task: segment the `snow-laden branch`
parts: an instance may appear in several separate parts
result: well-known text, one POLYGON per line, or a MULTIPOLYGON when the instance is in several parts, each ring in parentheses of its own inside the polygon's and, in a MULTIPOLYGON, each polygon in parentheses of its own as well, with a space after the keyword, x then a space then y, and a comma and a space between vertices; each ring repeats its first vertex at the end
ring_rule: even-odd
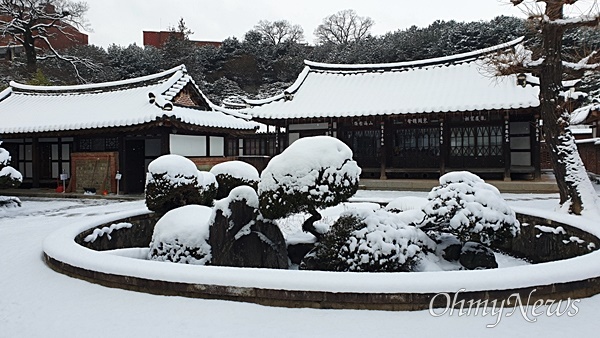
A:
POLYGON ((579 71, 596 70, 600 69, 600 63, 596 62, 599 58, 600 54, 596 50, 591 53, 586 57, 582 58, 579 62, 573 63, 575 62, 569 62, 563 61, 563 67, 567 68, 573 71, 579 71))
POLYGON ((544 61, 544 58, 533 59, 533 53, 531 50, 527 49, 521 44, 515 46, 512 50, 502 52, 491 57, 491 64, 495 67, 497 75, 507 75, 523 73, 537 73, 544 61))
POLYGON ((582 15, 577 17, 552 20, 546 16, 544 16, 543 21, 544 23, 552 25, 556 25, 561 26, 565 28, 573 28, 586 26, 591 27, 599 25, 600 15, 582 15))
POLYGON ((56 58, 70 63, 73 67, 76 73, 78 80, 84 83, 88 82, 80 75, 78 67, 79 64, 84 66, 92 70, 97 71, 101 70, 101 66, 88 59, 71 56, 67 56, 60 53, 54 48, 46 36, 39 36, 39 39, 44 42, 52 54, 37 57, 38 60, 43 60, 51 58, 56 58))

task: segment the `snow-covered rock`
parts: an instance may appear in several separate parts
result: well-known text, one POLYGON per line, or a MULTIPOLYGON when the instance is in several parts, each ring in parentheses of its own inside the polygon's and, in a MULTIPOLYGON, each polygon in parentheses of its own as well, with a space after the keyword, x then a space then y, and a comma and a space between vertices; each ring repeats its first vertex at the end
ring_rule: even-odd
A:
POLYGON ((212 265, 229 266, 284 269, 288 267, 288 260, 285 240, 280 230, 276 224, 263 218, 258 209, 258 197, 255 190, 248 186, 240 186, 233 189, 227 197, 216 202, 210 224, 210 242, 212 249, 212 265))
POLYGON ((204 265, 211 261, 211 247, 209 243, 209 223, 212 213, 212 209, 206 206, 192 205, 187 205, 167 212, 156 224, 150 245, 150 249, 148 255, 148 260, 167 261, 179 263, 204 265))

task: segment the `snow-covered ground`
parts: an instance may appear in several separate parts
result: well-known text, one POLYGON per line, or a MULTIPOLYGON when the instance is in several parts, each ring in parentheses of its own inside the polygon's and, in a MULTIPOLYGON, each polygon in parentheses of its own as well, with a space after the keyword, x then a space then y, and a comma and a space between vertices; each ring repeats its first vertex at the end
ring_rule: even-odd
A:
MULTIPOLYGON (((594 336, 597 329, 597 314, 600 310, 600 296, 581 300, 577 305, 579 312, 574 316, 540 316, 531 324, 518 311, 509 317, 503 317, 494 329, 485 327, 498 321, 495 316, 447 314, 439 317, 432 316, 429 311, 401 312, 272 308, 258 305, 225 301, 159 296, 108 288, 65 276, 49 269, 42 260, 42 240, 55 230, 76 221, 87 220, 104 215, 143 207, 143 201, 123 202, 99 200, 59 200, 23 199, 23 208, 0 211, 0 337, 159 337, 172 336, 195 337, 299 337, 316 336, 320 337, 411 336, 417 337, 448 336, 524 337, 537 336, 559 337, 570 336, 594 336)), ((503 194, 512 206, 552 210, 557 203, 558 195, 527 195, 503 194)), ((354 199, 386 201, 401 196, 411 195, 424 197, 427 193, 360 191, 354 199)))

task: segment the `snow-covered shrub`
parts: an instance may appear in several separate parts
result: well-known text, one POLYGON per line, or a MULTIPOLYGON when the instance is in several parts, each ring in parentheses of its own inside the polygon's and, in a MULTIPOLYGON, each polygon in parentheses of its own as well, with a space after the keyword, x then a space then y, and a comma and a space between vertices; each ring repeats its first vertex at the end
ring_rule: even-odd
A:
MULTIPOLYGON (((20 172, 8 165, 11 158, 9 152, 3 148, 0 147, 0 188, 14 188, 19 186, 22 182, 22 176, 20 172)), ((0 141, 0 145, 3 143, 0 141)))
POLYGON ((227 197, 232 189, 244 185, 248 185, 256 190, 260 179, 259 174, 255 167, 245 162, 239 161, 229 161, 220 163, 214 166, 210 171, 216 178, 218 184, 217 199, 221 199, 227 197))
POLYGON ((152 238, 148 255, 148 260, 167 261, 178 263, 204 265, 211 261, 211 248, 209 242, 209 223, 212 213, 212 209, 206 206, 194 205, 187 205, 168 212, 156 223, 152 238))
POLYGON ((145 191, 147 207, 151 210, 162 213, 183 206, 191 204, 210 204, 202 197, 203 187, 201 183, 198 179, 198 171, 196 165, 190 160, 182 156, 170 154, 171 155, 164 155, 156 159, 149 164, 145 191))
POLYGON ((421 253, 434 250, 435 244, 425 233, 416 227, 405 224, 397 214, 380 209, 375 211, 364 210, 348 212, 342 215, 323 236, 318 244, 301 265, 301 269, 311 269, 331 271, 388 272, 410 271, 419 260, 421 253))
POLYGON ((198 171, 198 181, 201 187, 201 200, 200 204, 204 205, 211 206, 217 195, 218 187, 218 183, 215 176, 211 173, 206 171, 198 171))
POLYGON ((424 205, 429 201, 425 198, 412 196, 402 196, 404 197, 399 197, 391 201, 385 206, 385 210, 398 213, 413 210, 421 210, 424 205))
POLYGON ((428 195, 429 202, 422 208, 426 216, 420 225, 422 229, 449 233, 454 235, 464 243, 468 241, 474 241, 488 245, 498 239, 515 237, 519 234, 520 226, 513 210, 509 207, 496 188, 470 172, 451 172, 440 177, 440 186, 434 188, 428 195))
POLYGON ((262 173, 258 189, 261 211, 264 216, 271 219, 279 219, 298 212, 309 212, 312 216, 303 226, 304 230, 313 233, 317 237, 321 236, 314 228, 313 223, 321 218, 316 209, 334 206, 346 200, 357 192, 361 170, 352 158, 352 152, 350 148, 338 139, 326 136, 317 136, 299 139, 292 144, 283 152, 272 159, 262 173))

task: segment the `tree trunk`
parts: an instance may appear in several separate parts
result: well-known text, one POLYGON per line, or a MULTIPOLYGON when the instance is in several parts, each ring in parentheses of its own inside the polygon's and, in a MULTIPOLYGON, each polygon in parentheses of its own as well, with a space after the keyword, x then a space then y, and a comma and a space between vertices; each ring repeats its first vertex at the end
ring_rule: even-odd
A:
POLYGON ((313 208, 309 208, 311 209, 307 211, 312 215, 303 223, 302 228, 303 230, 312 234, 317 238, 317 241, 320 241, 322 234, 318 232, 314 225, 314 222, 321 220, 322 218, 321 214, 315 209, 313 208))
POLYGON ((23 35, 23 47, 25 51, 26 59, 26 65, 27 71, 31 74, 35 74, 37 70, 37 54, 35 48, 34 39, 31 31, 27 29, 23 35))
MULTIPOLYGON (((544 58, 540 73, 540 93, 541 115, 543 122, 544 139, 549 149, 550 156, 560 195, 560 204, 571 213, 580 214, 584 208, 594 209, 596 205, 593 187, 588 177, 577 149, 573 135, 569 129, 570 112, 563 106, 564 99, 559 95, 563 90, 562 84, 563 70, 561 53, 564 28, 560 25, 544 23, 542 30, 544 58)), ((546 7, 546 14, 551 20, 562 19, 563 2, 554 2, 548 1, 546 7)))

